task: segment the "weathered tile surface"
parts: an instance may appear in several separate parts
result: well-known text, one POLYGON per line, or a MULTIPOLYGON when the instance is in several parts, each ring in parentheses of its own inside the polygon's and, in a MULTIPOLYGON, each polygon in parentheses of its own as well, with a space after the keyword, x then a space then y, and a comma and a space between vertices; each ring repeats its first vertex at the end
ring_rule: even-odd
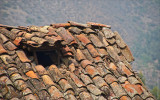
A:
POLYGON ((52 24, 49 26, 30 26, 21 28, 4 25, 0 25, 0 99, 7 100, 51 100, 119 100, 156 100, 144 86, 138 76, 135 75, 130 64, 134 59, 129 48, 125 43, 121 37, 118 32, 112 32, 111 27, 103 24, 91 22, 84 24, 72 21, 68 21, 68 23, 62 23, 52 24), (41 57, 40 55, 45 55, 41 57))

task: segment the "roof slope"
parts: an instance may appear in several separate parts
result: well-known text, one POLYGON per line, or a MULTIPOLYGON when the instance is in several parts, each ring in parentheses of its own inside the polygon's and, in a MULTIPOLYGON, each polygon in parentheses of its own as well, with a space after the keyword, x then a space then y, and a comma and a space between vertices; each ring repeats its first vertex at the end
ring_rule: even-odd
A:
POLYGON ((16 27, 10 26, 0 25, 0 99, 10 99, 14 100, 25 99, 34 99, 32 100, 41 99, 47 100, 61 99, 74 100, 78 99, 85 100, 103 100, 107 99, 122 100, 144 100, 142 99, 150 100, 154 99, 152 95, 145 87, 142 82, 137 75, 133 71, 130 64, 134 59, 129 48, 125 43, 117 32, 112 32, 110 26, 102 24, 90 22, 83 24, 75 22, 70 21, 67 23, 52 24, 49 26, 45 26, 37 27, 39 26, 20 27, 22 26, 16 27), (38 65, 36 52, 41 51, 49 51, 56 50, 57 55, 51 55, 55 62, 49 66, 38 65), (28 52, 32 52, 32 55, 27 53, 28 52))

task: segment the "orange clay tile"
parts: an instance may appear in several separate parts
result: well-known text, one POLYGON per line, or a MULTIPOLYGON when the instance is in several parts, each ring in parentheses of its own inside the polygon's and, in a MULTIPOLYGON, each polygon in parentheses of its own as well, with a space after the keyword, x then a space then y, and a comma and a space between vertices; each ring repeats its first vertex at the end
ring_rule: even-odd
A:
POLYGON ((141 85, 137 85, 131 84, 127 81, 126 80, 125 84, 121 85, 126 89, 126 91, 130 93, 134 93, 135 89, 136 90, 138 94, 142 94, 143 90, 142 91, 142 86, 141 85))
POLYGON ((103 48, 99 48, 101 49, 98 49, 98 51, 101 56, 101 57, 106 56, 108 55, 107 51, 103 48))
POLYGON ((87 65, 92 65, 92 63, 88 60, 84 60, 82 61, 81 62, 81 66, 84 68, 86 68, 87 65))
POLYGON ((45 68, 41 65, 37 65, 36 67, 35 65, 35 68, 37 71, 39 75, 41 75, 48 74, 45 68))
POLYGON ((80 87, 84 86, 83 82, 73 73, 70 73, 70 76, 74 82, 78 87, 80 87))
POLYGON ((32 94, 27 95, 25 96, 25 100, 36 100, 36 97, 32 94))
POLYGON ((28 71, 26 74, 27 76, 33 78, 37 78, 38 80, 38 76, 32 71, 28 71))
POLYGON ((5 46, 8 50, 12 51, 16 49, 17 48, 13 43, 9 41, 10 42, 5 43, 5 46))
POLYGON ((86 58, 83 53, 82 53, 80 49, 77 49, 76 52, 76 59, 79 61, 86 59, 86 58))
POLYGON ((93 78, 93 82, 100 88, 104 86, 108 86, 106 82, 104 81, 102 77, 98 76, 96 76, 93 78))
POLYGON ((47 85, 55 85, 51 78, 47 75, 42 75, 44 76, 41 76, 43 80, 43 82, 47 85))
POLYGON ((54 24, 51 24, 52 27, 56 28, 63 27, 67 27, 72 26, 68 23, 58 23, 54 24))
POLYGON ((102 57, 96 56, 98 57, 93 58, 95 63, 102 62, 104 61, 100 58, 102 57))
POLYGON ((91 77, 95 77, 94 76, 99 74, 99 73, 93 66, 89 65, 85 68, 85 70, 91 77))
POLYGON ((109 66, 109 68, 115 71, 117 68, 114 63, 110 63, 109 66))
POLYGON ((59 98, 63 97, 63 95, 55 86, 51 86, 48 90, 48 91, 50 94, 53 100, 59 100, 59 98))
POLYGON ((57 36, 59 35, 55 32, 55 28, 50 27, 48 28, 49 32, 47 34, 50 36, 55 35, 53 36, 57 36))
POLYGON ((87 45, 87 48, 90 53, 91 53, 92 57, 94 57, 101 56, 99 54, 92 44, 88 44, 90 45, 87 45))
POLYGON ((124 65, 120 66, 122 67, 122 72, 123 72, 128 76, 133 75, 133 73, 124 65))
POLYGON ((69 66, 70 71, 73 72, 75 69, 75 67, 73 63, 72 62, 69 66))
POLYGON ((118 80, 113 76, 114 75, 109 74, 108 73, 105 77, 105 81, 109 84, 113 83, 114 82, 118 80))
POLYGON ((98 26, 103 27, 112 28, 110 27, 112 26, 103 24, 92 22, 88 22, 86 23, 93 26, 98 26))
POLYGON ((22 62, 30 62, 30 61, 25 54, 24 51, 18 50, 16 52, 19 58, 22 62))
POLYGON ((123 96, 118 100, 132 100, 127 96, 123 96))
POLYGON ((12 42, 16 45, 19 46, 22 39, 21 37, 16 37, 16 39, 12 42))
POLYGON ((77 38, 79 38, 77 39, 81 41, 84 46, 85 46, 90 43, 92 42, 83 34, 79 34, 81 35, 76 35, 77 38))
POLYGON ((58 82, 64 91, 65 93, 68 89, 72 89, 72 87, 68 82, 67 80, 63 79, 62 79, 58 82))
POLYGON ((7 53, 7 52, 3 47, 0 42, 0 54, 7 53))

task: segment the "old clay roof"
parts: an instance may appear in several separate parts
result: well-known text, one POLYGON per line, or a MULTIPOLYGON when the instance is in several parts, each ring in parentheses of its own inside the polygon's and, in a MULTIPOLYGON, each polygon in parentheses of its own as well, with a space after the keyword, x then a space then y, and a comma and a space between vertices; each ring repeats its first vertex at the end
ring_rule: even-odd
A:
POLYGON ((23 27, 21 26, 17 27, 2 25, 0 25, 0 99, 22 100, 26 99, 27 100, 33 99, 34 100, 74 100, 78 99, 85 100, 149 100, 154 100, 153 96, 147 89, 142 82, 135 72, 134 73, 130 64, 134 59, 129 48, 126 44, 122 39, 118 32, 112 32, 109 25, 106 25, 97 23, 89 22, 85 24, 70 21, 67 23, 52 24, 49 26, 35 26, 23 27), (37 56, 35 52, 42 51, 49 51, 55 50, 57 54, 51 56, 56 62, 48 66, 39 65, 37 61, 37 56), (34 54, 27 54, 27 52, 32 53, 34 54))

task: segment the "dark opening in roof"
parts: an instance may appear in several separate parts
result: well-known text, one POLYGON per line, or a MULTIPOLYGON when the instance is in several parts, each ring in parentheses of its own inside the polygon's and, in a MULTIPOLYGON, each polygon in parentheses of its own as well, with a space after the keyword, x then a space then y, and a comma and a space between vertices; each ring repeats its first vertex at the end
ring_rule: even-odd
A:
POLYGON ((37 56, 38 64, 43 66, 46 67, 50 66, 50 65, 54 64, 58 66, 58 61, 59 63, 58 59, 58 55, 56 51, 57 50, 53 50, 51 51, 37 51, 36 54, 37 56))

